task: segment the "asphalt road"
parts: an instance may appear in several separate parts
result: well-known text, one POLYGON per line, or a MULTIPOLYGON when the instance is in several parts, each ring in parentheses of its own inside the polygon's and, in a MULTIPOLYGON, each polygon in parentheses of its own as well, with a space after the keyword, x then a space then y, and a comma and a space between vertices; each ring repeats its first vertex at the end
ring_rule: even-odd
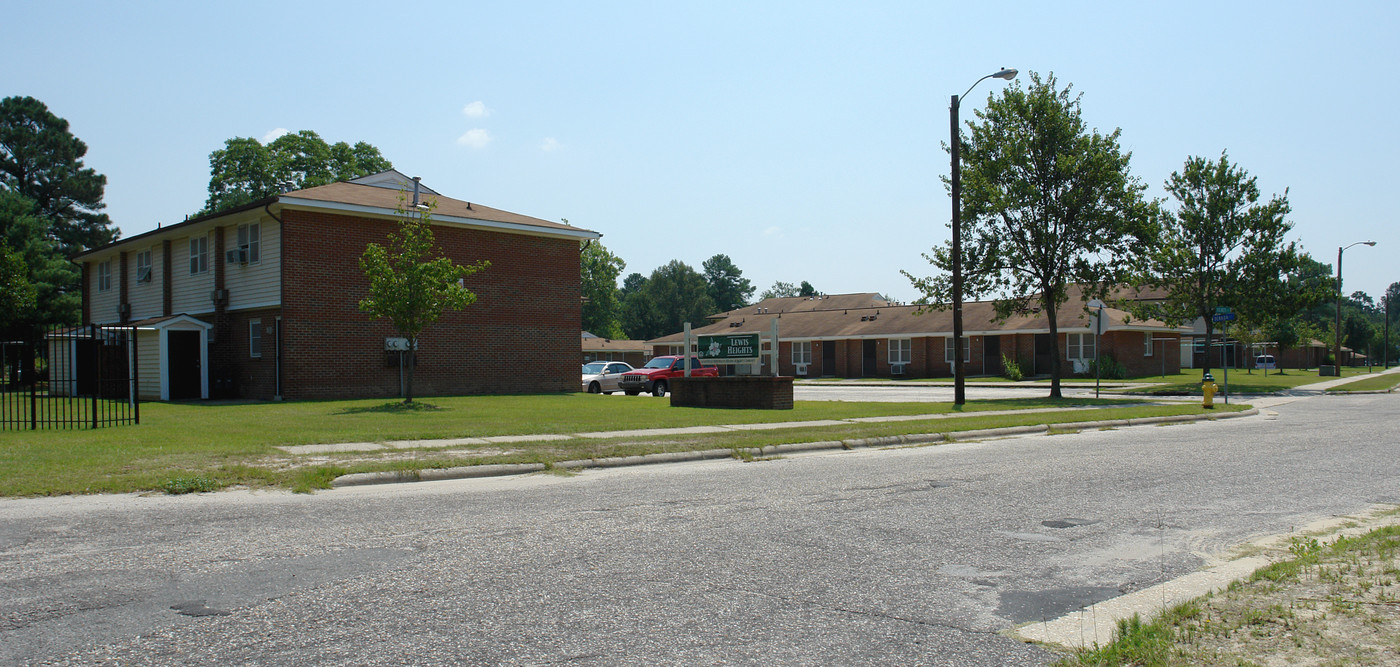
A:
POLYGON ((0 501, 0 664, 781 664, 1042 665, 1054 655, 998 633, 1193 571, 1214 556, 1250 538, 1400 500, 1399 397, 1392 394, 1295 399, 1243 419, 903 449, 814 454, 752 463, 725 461, 589 471, 574 477, 548 476, 352 488, 308 495, 233 492, 177 497, 90 497, 0 501))

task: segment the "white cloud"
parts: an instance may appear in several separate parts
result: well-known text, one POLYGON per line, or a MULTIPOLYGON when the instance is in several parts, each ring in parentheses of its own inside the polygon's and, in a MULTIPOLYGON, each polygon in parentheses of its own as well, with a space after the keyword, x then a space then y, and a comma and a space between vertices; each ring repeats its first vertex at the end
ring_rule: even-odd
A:
POLYGON ((459 145, 475 149, 484 149, 492 140, 492 138, 487 130, 480 128, 475 128, 468 131, 456 140, 459 145))
POLYGON ((491 112, 482 101, 474 101, 464 106, 462 113, 469 118, 482 118, 488 116, 491 112))
POLYGON ((546 137, 540 144, 540 149, 545 152, 552 152, 562 148, 562 144, 552 137, 546 137))
POLYGON ((776 239, 784 238, 784 236, 782 228, 775 226, 771 226, 766 228, 762 231, 762 235, 769 238, 776 239))
POLYGON ((291 133, 288 129, 279 127, 269 131, 261 138, 261 144, 267 144, 282 136, 291 133))

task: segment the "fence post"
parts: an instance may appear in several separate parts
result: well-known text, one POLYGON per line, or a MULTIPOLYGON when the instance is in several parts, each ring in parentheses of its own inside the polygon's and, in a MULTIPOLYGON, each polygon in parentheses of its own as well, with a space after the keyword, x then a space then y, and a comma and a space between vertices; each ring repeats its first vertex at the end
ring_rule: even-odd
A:
POLYGON ((91 427, 95 429, 99 428, 98 414, 99 406, 99 397, 101 393, 102 381, 102 371, 101 367, 102 353, 102 342, 99 338, 100 328, 93 323, 89 328, 89 334, 94 342, 91 346, 93 353, 93 388, 91 418, 91 427))
POLYGON ((131 326, 128 331, 129 351, 129 367, 128 374, 131 378, 129 385, 129 400, 132 406, 134 419, 134 423, 139 425, 140 421, 139 410, 139 398, 137 394, 139 385, 138 362, 137 330, 135 326, 131 326))
POLYGON ((37 430, 37 367, 36 356, 38 352, 37 345, 46 339, 38 332, 42 330, 36 327, 31 333, 31 341, 35 341, 28 351, 27 361, 29 365, 30 399, 30 422, 31 430, 37 430))

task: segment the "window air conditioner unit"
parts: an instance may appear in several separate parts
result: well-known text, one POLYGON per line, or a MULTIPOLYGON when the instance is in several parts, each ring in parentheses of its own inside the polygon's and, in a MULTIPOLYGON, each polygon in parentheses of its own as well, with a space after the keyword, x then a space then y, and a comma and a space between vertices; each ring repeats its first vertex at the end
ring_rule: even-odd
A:
POLYGON ((904 364, 895 364, 891 365, 891 375, 904 375, 904 364))
POLYGON ((808 364, 795 364, 794 374, 798 376, 806 376, 808 372, 808 364))
POLYGON ((145 267, 138 270, 136 278, 136 282, 151 282, 151 270, 149 267, 145 267))
POLYGON ((244 264, 248 263, 248 252, 246 248, 240 248, 226 251, 226 259, 228 264, 244 264))

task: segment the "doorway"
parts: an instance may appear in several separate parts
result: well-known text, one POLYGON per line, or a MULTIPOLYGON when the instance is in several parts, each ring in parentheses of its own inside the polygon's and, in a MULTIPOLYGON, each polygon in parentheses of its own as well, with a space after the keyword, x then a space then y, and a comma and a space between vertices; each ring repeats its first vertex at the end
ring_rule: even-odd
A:
POLYGON ((1000 336, 986 336, 982 339, 984 343, 983 356, 984 373, 995 375, 1002 375, 1003 369, 1000 346, 1000 336))
POLYGON ((201 352, 200 347, 201 331, 169 330, 167 334, 168 352, 167 363, 170 393, 169 400, 202 399, 202 383, 201 352))
POLYGON ((836 367, 836 348, 838 344, 836 341, 821 341, 822 353, 822 362, 821 375, 824 377, 831 377, 835 375, 836 367))
POLYGON ((876 375, 877 371, 877 340, 863 340, 863 377, 872 377, 876 375))
POLYGON ((1056 352, 1055 340, 1049 333, 1044 334, 1035 334, 1034 341, 1034 371, 1036 375, 1049 375, 1052 371, 1052 357, 1056 352))

